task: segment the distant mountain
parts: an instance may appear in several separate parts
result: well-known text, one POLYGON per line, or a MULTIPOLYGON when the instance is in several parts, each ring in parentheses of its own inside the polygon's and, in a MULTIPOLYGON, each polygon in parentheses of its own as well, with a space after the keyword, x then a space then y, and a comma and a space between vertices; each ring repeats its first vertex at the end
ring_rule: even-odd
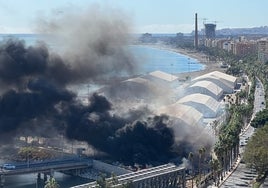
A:
POLYGON ((268 35, 268 26, 260 26, 262 27, 245 28, 228 28, 217 30, 216 31, 216 35, 268 35))

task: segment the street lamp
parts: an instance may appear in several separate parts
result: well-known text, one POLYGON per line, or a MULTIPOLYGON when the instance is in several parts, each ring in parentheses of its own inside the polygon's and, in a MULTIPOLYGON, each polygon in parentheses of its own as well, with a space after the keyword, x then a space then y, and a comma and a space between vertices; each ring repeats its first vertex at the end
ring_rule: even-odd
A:
POLYGON ((188 73, 190 73, 190 58, 188 58, 188 73))
POLYGON ((29 152, 30 151, 27 151, 27 167, 28 169, 30 165, 29 152))

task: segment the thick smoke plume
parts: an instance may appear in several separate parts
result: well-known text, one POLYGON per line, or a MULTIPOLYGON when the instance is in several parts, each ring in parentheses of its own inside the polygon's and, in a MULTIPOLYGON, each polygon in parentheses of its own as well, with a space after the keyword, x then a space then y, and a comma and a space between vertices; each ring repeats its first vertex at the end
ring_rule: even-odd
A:
MULTIPOLYGON (((133 121, 133 117, 136 117, 137 112, 133 112, 133 116, 128 116, 128 118, 124 118, 113 115, 109 112, 111 109, 111 104, 102 96, 94 94, 90 99, 90 104, 87 106, 79 106, 75 105, 68 108, 69 112, 64 112, 67 116, 67 136, 70 138, 88 142, 97 148, 111 155, 114 159, 122 161, 126 163, 130 163, 133 165, 134 163, 143 164, 154 161, 167 161, 172 155, 172 149, 174 142, 173 131, 168 126, 165 121, 169 118, 165 116, 156 116, 142 120, 133 121)), ((140 115, 139 119, 141 119, 140 115)))
POLYGON ((48 20, 40 17, 38 31, 44 33, 45 33, 52 37, 53 43, 62 47, 61 51, 64 55, 64 61, 80 76, 84 78, 88 78, 88 74, 94 82, 101 81, 111 81, 110 77, 116 77, 124 75, 132 75, 138 69, 137 62, 135 62, 133 56, 126 48, 130 38, 130 18, 118 10, 113 10, 96 5, 94 5, 85 11, 71 10, 62 11, 62 15, 57 15, 56 18, 48 20))
MULTIPOLYGON (((116 14, 90 9, 87 13, 79 13, 52 21, 46 23, 44 27, 50 33, 54 33, 58 36, 62 36, 65 43, 64 50, 59 54, 52 52, 43 41, 33 46, 26 46, 24 41, 16 39, 8 39, 0 44, 0 82, 1 86, 0 109, 0 138, 6 135, 14 134, 19 131, 34 130, 38 134, 44 136, 51 135, 48 130, 52 128, 69 138, 87 142, 98 150, 104 152, 114 159, 130 164, 138 163, 143 164, 155 162, 166 162, 178 153, 182 156, 187 156, 187 152, 194 150, 194 145, 186 139, 178 143, 174 142, 175 137, 169 117, 165 115, 157 116, 151 115, 148 109, 133 110, 121 116, 113 110, 113 105, 103 96, 94 93, 89 99, 88 105, 81 103, 75 92, 68 89, 70 85, 88 82, 98 83, 103 80, 109 81, 116 76, 132 74, 136 67, 131 55, 124 50, 127 43, 128 24, 116 14)), ((185 130, 182 126, 181 130, 182 136, 185 130)))

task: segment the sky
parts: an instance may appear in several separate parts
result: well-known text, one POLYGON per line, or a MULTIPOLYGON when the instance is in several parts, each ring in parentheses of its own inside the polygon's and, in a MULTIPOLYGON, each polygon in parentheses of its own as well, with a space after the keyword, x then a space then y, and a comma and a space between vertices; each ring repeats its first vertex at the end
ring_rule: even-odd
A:
POLYGON ((69 8, 74 7, 78 10, 82 10, 94 4, 122 11, 130 21, 134 33, 176 33, 180 32, 185 33, 191 33, 194 29, 194 17, 196 12, 198 15, 199 30, 203 27, 203 23, 217 23, 217 29, 228 28, 247 28, 263 26, 268 26, 268 20, 266 15, 268 4, 268 0, 71 0, 7 0, 0 0, 0 33, 33 33, 35 32, 34 28, 38 17, 47 17, 54 15, 61 14, 69 8))

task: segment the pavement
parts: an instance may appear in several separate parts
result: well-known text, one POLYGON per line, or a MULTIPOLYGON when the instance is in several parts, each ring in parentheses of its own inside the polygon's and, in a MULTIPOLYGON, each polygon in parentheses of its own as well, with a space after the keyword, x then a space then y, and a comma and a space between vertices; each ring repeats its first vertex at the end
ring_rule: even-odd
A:
POLYGON ((239 156, 236 161, 233 163, 232 170, 226 172, 222 180, 219 180, 219 184, 218 186, 212 185, 208 186, 208 188, 216 188, 221 187, 221 186, 232 174, 237 168, 241 160, 241 159, 239 156))

